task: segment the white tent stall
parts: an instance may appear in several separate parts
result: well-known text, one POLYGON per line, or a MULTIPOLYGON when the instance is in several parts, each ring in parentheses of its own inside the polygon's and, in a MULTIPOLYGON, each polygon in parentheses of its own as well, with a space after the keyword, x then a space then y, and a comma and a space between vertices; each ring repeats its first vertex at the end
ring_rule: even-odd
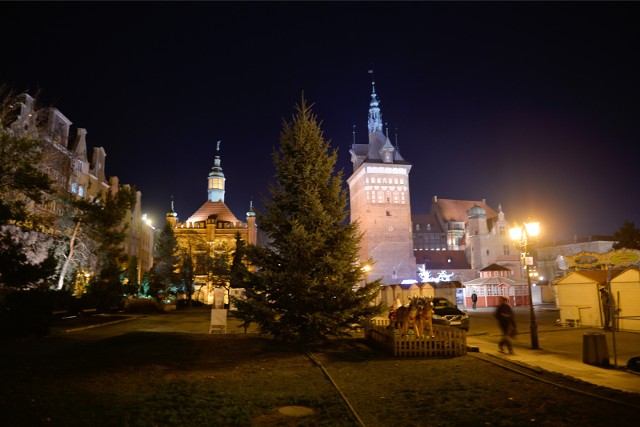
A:
POLYGON ((607 270, 578 270, 570 273, 555 284, 556 294, 556 304, 560 311, 561 323, 575 326, 583 326, 602 327, 603 323, 602 306, 599 293, 599 288, 606 285, 609 276, 607 270))
POLYGON ((618 318, 618 324, 617 326, 620 330, 640 332, 640 273, 638 268, 629 268, 611 280, 611 289, 616 307, 619 310, 617 314, 618 318))

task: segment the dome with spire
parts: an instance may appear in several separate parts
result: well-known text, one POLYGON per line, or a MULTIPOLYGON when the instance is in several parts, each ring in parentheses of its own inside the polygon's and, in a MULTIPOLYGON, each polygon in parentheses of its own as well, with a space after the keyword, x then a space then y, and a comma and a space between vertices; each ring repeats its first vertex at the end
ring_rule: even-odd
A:
POLYGON ((208 176, 208 200, 212 202, 217 202, 219 201, 224 202, 225 192, 225 177, 221 167, 221 162, 219 154, 221 141, 219 140, 216 145, 216 155, 214 159, 214 164, 208 176))
POLYGON ((251 199, 249 209, 247 213, 246 214, 247 217, 255 217, 256 215, 253 205, 253 201, 251 199))

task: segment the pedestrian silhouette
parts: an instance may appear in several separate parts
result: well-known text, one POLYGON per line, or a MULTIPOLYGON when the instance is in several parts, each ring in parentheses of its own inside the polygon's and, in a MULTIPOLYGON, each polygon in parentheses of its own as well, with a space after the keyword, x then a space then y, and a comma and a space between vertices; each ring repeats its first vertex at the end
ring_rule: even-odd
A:
POLYGON ((510 354, 514 354, 512 339, 516 333, 516 324, 512 308, 508 305, 508 299, 504 297, 500 297, 500 303, 495 312, 495 316, 499 324, 499 326, 502 332, 502 336, 498 343, 500 352, 504 353, 505 344, 510 354))

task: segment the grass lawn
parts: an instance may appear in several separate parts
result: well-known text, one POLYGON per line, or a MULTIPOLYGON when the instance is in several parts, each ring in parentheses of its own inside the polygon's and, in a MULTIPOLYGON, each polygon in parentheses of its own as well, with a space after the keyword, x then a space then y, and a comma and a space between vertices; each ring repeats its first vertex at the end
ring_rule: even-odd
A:
POLYGON ((562 426, 636 425, 637 411, 631 408, 615 407, 608 402, 577 394, 523 377, 468 356, 445 359, 394 358, 371 349, 358 339, 338 341, 328 345, 302 349, 274 342, 270 339, 250 334, 225 335, 135 332, 100 340, 75 340, 73 335, 5 342, 0 357, 2 384, 0 391, 0 411, 2 426, 357 426, 357 421, 332 383, 305 352, 309 351, 324 365, 365 426, 490 426, 535 425, 562 426), (293 405, 310 408, 314 413, 303 417, 291 417, 280 412, 280 408, 293 405))

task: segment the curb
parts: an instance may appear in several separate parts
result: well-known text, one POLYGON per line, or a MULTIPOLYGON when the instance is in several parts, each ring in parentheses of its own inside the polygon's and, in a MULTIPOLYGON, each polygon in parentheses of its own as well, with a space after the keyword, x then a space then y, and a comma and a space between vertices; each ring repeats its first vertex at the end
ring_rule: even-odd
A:
POLYGON ((130 318, 111 321, 109 322, 98 323, 90 325, 83 326, 67 329, 61 329, 61 332, 66 333, 70 333, 94 328, 121 323, 133 320, 140 318, 141 317, 130 317, 130 318))

